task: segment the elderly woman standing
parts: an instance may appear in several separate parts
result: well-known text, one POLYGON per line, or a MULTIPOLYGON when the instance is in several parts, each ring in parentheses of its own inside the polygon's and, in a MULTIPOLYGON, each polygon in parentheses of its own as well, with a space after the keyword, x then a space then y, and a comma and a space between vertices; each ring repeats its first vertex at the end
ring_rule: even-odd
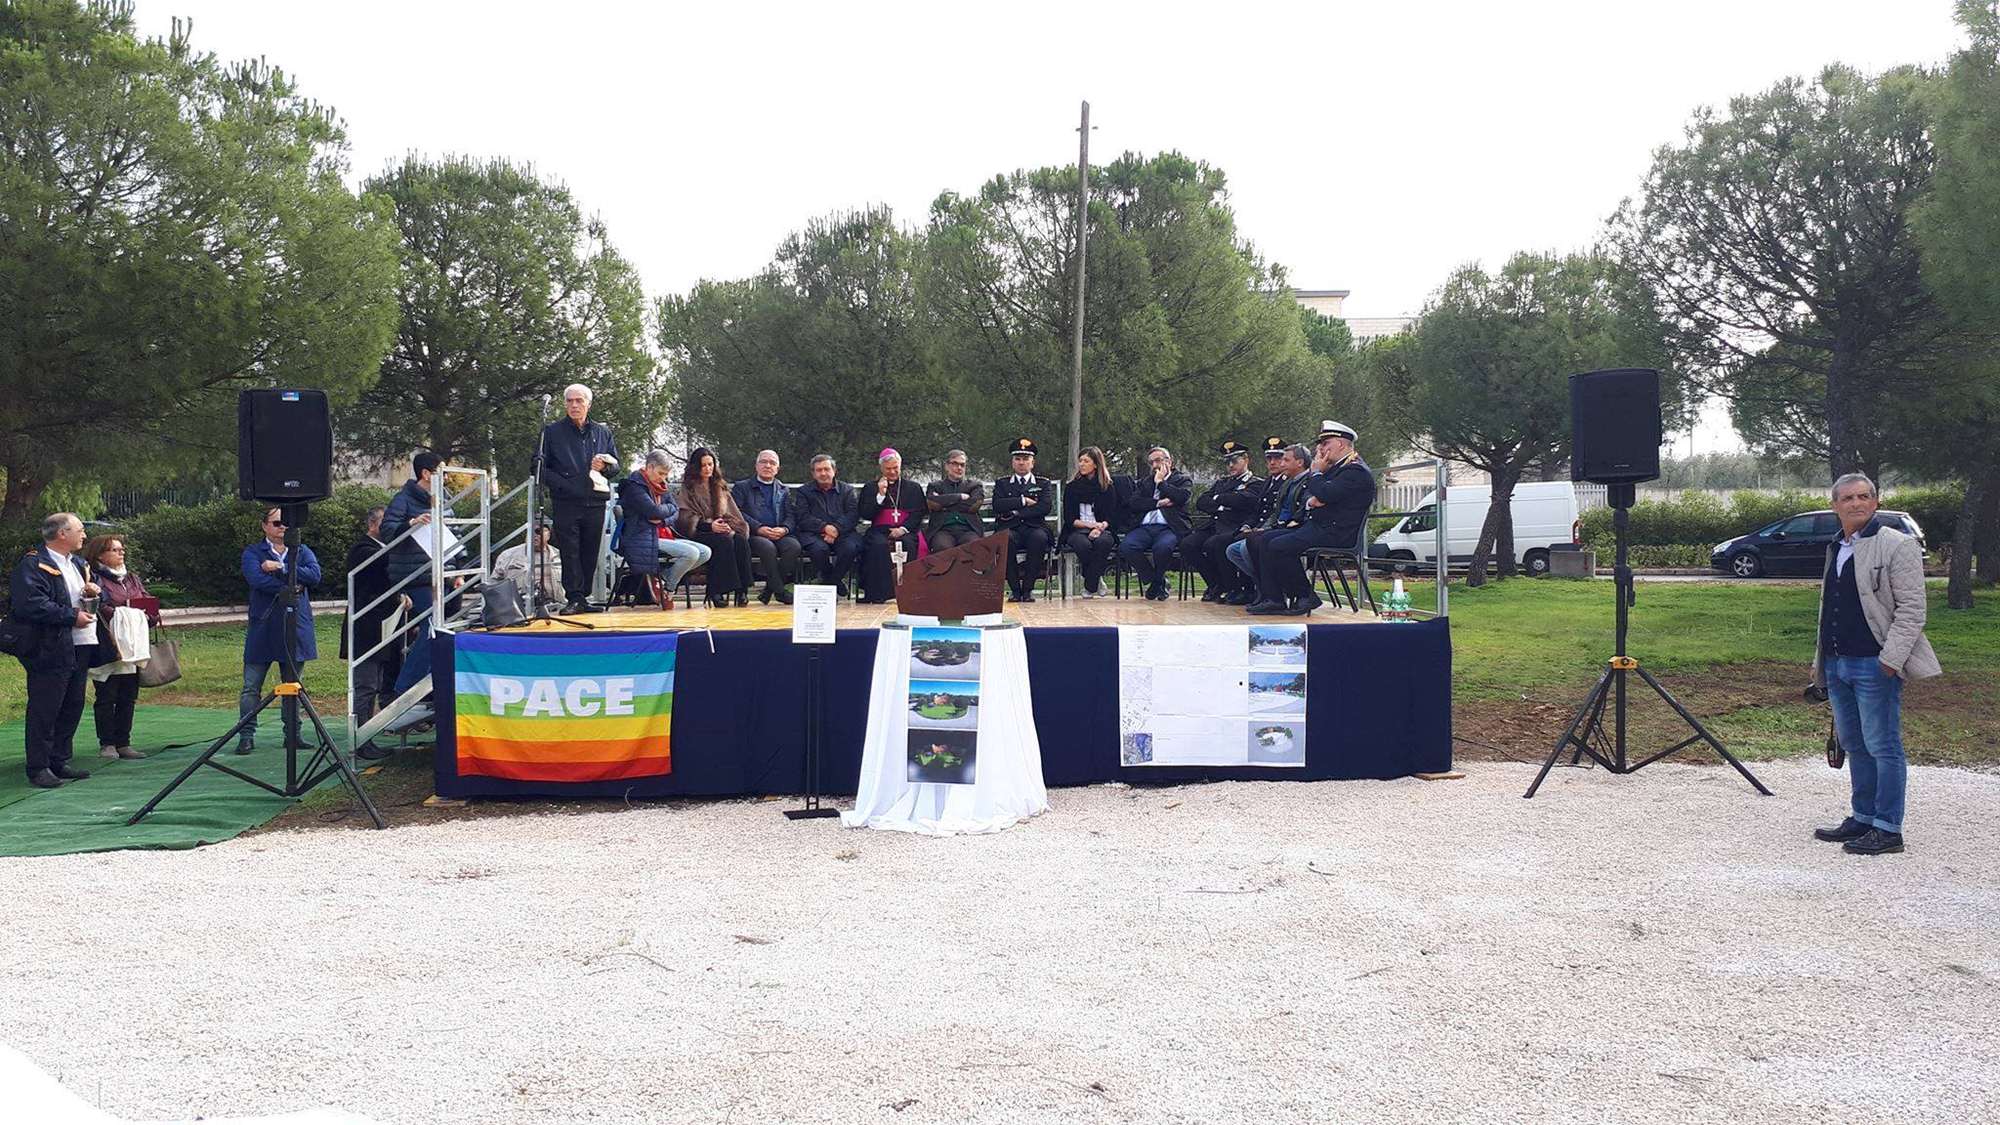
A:
POLYGON ((680 509, 668 492, 669 455, 656 449, 647 454, 644 464, 619 483, 618 494, 623 522, 618 548, 634 574, 660 577, 660 609, 673 609, 672 594, 687 573, 711 560, 712 548, 693 540, 679 537, 674 529, 680 509))
POLYGON ((902 460, 894 448, 885 448, 877 459, 881 474, 875 483, 861 487, 858 518, 871 524, 863 543, 861 572, 863 592, 861 603, 886 603, 894 598, 895 573, 892 555, 896 544, 902 544, 907 561, 913 561, 927 553, 920 531, 924 521, 926 504, 924 489, 901 477, 902 460))
POLYGON ((84 544, 82 555, 91 570, 93 580, 101 589, 97 654, 100 661, 88 674, 97 685, 93 716, 102 758, 142 759, 146 755, 130 746, 134 712, 139 688, 140 661, 123 659, 113 627, 117 609, 135 609, 135 599, 148 599, 143 611, 147 625, 159 625, 158 610, 138 576, 126 564, 126 546, 121 536, 110 535, 93 538, 84 544))
POLYGON ((676 533, 710 549, 706 601, 710 606, 721 607, 733 596, 736 607, 748 605, 747 588, 751 572, 748 525, 731 494, 713 451, 701 446, 689 454, 681 486, 674 497, 680 511, 673 526, 676 533))

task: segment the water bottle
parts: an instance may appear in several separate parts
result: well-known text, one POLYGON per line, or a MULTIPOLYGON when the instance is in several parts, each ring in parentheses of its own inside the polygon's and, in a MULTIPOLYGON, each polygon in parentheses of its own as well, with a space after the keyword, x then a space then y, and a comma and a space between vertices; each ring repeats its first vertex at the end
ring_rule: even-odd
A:
POLYGON ((1410 613, 1410 599, 1401 577, 1394 579, 1393 588, 1387 600, 1384 617, 1393 622, 1407 622, 1412 620, 1410 613))

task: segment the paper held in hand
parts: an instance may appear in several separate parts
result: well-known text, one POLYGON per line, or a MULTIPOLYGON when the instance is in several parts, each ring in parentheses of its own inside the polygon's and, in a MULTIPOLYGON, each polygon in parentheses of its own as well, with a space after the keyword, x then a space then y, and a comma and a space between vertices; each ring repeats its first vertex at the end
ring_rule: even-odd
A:
POLYGON ((458 553, 460 546, 459 540, 449 525, 439 524, 434 526, 427 525, 419 530, 414 539, 427 556, 435 558, 439 556, 434 552, 438 544, 434 537, 441 537, 443 550, 442 558, 449 560, 458 553))

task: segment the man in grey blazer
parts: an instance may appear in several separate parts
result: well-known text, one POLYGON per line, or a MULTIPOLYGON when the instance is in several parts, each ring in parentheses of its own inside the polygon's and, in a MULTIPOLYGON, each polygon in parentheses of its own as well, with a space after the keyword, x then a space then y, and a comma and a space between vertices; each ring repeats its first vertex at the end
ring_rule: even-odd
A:
POLYGON ((1853 811, 1838 827, 1815 829, 1816 839, 1841 843, 1848 853, 1874 855, 1902 852, 1907 767, 1901 735, 1900 708, 1903 682, 1937 676, 1942 670, 1922 630, 1927 616, 1922 546, 1908 535, 1873 521, 1880 501, 1875 483, 1861 473, 1848 473, 1834 482, 1832 502, 1841 524, 1841 536, 1829 546, 1824 573, 1813 681, 1831 700, 1837 736, 1848 757, 1853 811))

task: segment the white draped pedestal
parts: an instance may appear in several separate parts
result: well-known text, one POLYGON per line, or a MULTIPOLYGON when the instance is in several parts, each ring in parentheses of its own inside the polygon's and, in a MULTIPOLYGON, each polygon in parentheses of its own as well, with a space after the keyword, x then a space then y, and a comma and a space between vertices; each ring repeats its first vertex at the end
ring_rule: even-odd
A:
POLYGON ((997 832, 1047 810, 1047 795, 1042 773, 1039 741, 1032 712, 1024 632, 1015 622, 978 627, 981 635, 974 784, 940 784, 908 781, 912 634, 910 625, 890 623, 880 628, 870 693, 869 719, 854 811, 841 814, 845 826, 890 829, 933 835, 997 832))

